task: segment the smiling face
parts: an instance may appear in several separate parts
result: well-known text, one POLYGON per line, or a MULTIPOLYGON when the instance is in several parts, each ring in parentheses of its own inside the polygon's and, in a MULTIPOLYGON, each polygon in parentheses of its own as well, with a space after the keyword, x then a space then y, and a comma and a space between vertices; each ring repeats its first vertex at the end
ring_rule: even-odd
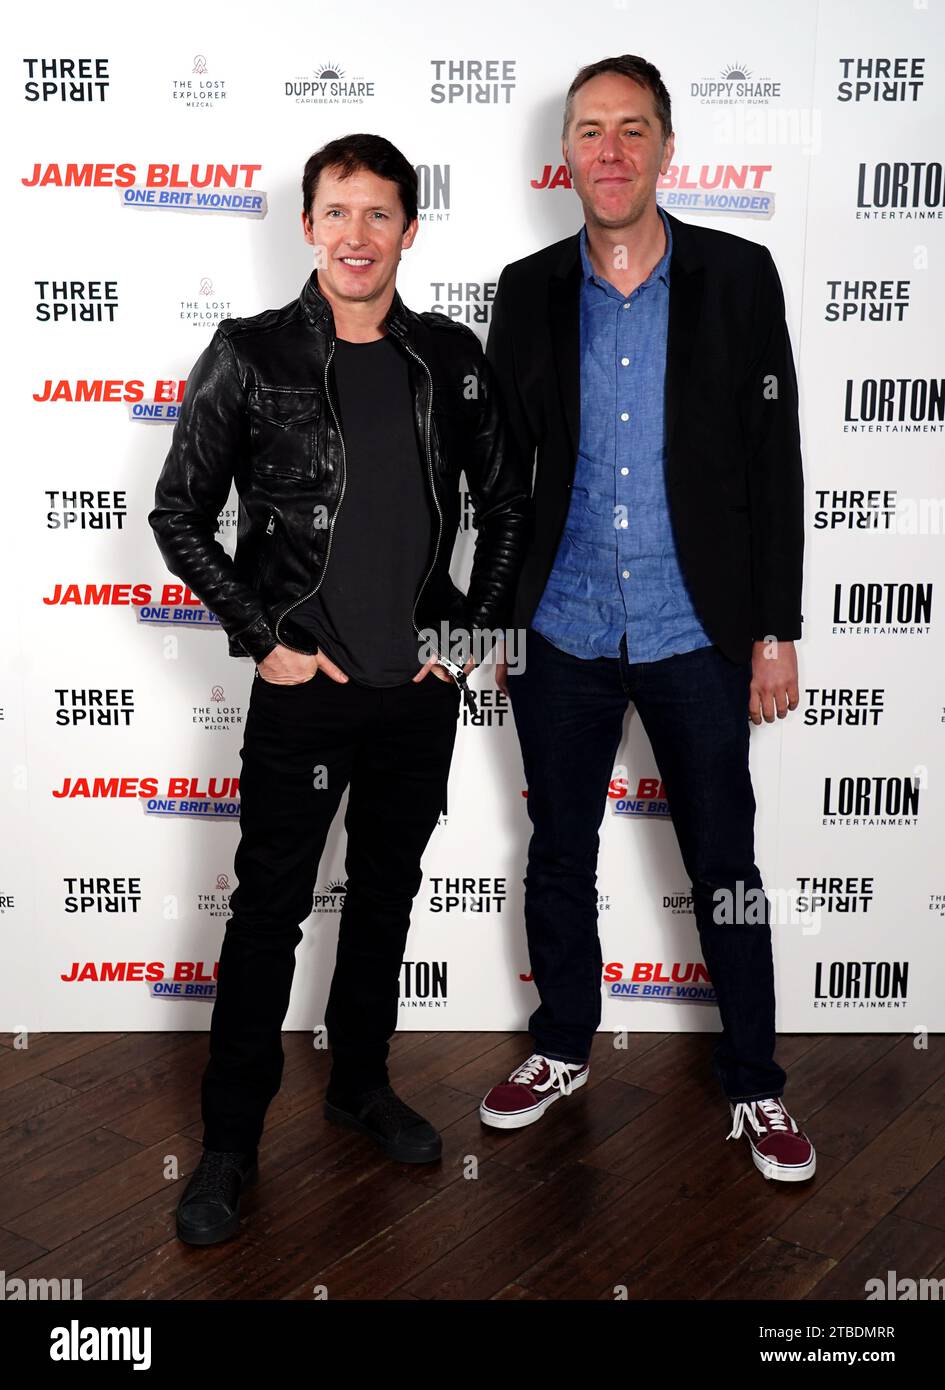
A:
POLYGON ((310 213, 301 215, 305 240, 320 252, 317 263, 319 287, 331 301, 360 303, 391 296, 401 251, 411 246, 419 228, 416 218, 404 231, 404 213, 397 184, 363 168, 342 179, 336 169, 325 168, 318 179, 310 213))
POLYGON ((672 133, 665 142, 651 91, 619 73, 603 73, 585 83, 574 95, 569 126, 561 148, 571 171, 573 186, 583 204, 586 222, 611 229, 633 225, 654 202, 657 178, 669 168, 674 149, 672 133))

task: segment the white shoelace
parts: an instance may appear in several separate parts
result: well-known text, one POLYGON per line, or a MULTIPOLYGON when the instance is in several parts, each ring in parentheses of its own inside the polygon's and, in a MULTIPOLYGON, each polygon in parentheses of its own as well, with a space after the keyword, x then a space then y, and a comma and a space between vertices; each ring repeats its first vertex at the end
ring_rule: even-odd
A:
POLYGON ((554 1087, 560 1090, 563 1095, 570 1095, 573 1089, 571 1073, 572 1068, 579 1071, 579 1064, 569 1064, 546 1058, 540 1054, 532 1054, 527 1061, 509 1076, 508 1081, 530 1086, 546 1064, 550 1069, 550 1075, 547 1081, 532 1088, 537 1091, 545 1091, 554 1087))
POLYGON ((799 1126, 786 1112, 776 1097, 750 1102, 739 1102, 734 1106, 733 1127, 727 1139, 738 1138, 742 1135, 745 1121, 749 1122, 758 1135, 769 1131, 788 1132, 789 1125, 785 1122, 790 1120, 790 1126, 796 1134, 799 1126), (755 1113, 756 1106, 768 1122, 767 1127, 761 1123, 755 1113))

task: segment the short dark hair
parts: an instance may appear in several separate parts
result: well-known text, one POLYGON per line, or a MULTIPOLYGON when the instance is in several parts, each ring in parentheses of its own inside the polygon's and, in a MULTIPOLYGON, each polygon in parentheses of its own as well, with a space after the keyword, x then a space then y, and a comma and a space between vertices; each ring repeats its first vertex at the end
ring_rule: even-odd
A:
POLYGON ((305 166, 302 181, 303 211, 309 215, 320 175, 327 168, 337 169, 342 179, 364 169, 397 185, 405 219, 405 227, 417 217, 418 179, 416 171, 403 154, 389 141, 379 135, 360 133, 338 138, 328 143, 309 157, 305 166))
POLYGON ((642 57, 627 54, 604 59, 584 67, 578 72, 567 93, 562 130, 562 140, 566 139, 571 120, 574 94, 587 82, 599 75, 612 72, 630 78, 649 90, 653 95, 656 113, 661 125, 664 142, 672 132, 671 100, 658 69, 642 57))

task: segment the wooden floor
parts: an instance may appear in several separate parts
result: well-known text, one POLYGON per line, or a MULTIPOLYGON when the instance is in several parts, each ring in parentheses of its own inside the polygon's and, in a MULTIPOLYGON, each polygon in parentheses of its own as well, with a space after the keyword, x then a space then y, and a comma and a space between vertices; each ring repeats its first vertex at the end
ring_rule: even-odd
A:
POLYGON ((790 1074, 784 1101, 815 1143, 819 1168, 812 1182, 795 1185, 766 1181, 751 1163, 747 1140, 725 1142, 731 1118, 709 1066, 711 1035, 633 1034, 619 1051, 608 1034, 597 1037, 589 1082, 574 1098, 560 1100, 537 1125, 508 1135, 481 1126, 477 1111, 482 1094, 521 1062, 530 1050, 527 1037, 505 1034, 398 1034, 392 1050, 391 1075, 398 1092, 444 1133, 444 1160, 416 1168, 391 1163, 367 1140, 328 1124, 321 1112, 329 1062, 305 1034, 286 1034, 284 1088, 270 1109, 260 1154, 260 1184, 245 1197, 243 1233, 231 1242, 202 1250, 185 1247, 174 1237, 173 1214, 183 1183, 167 1176, 175 1157, 185 1179, 200 1155, 199 1080, 208 1051, 206 1034, 42 1034, 18 1051, 7 1034, 0 1043, 0 1271, 22 1277, 82 1278, 84 1299, 311 1299, 321 1286, 329 1299, 613 1299, 621 1285, 630 1299, 861 1299, 869 1277, 945 1278, 945 1038, 917 1051, 912 1035, 781 1036, 777 1058, 790 1074))

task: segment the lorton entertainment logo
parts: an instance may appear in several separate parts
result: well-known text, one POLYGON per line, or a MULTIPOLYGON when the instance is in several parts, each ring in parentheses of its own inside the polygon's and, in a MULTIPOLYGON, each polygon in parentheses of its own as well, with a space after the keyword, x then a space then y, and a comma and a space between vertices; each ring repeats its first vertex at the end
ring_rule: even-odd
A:
POLYGON ((857 380, 847 379, 844 386, 842 426, 845 433, 941 433, 945 420, 945 378, 905 377, 901 378, 871 377, 857 380))
POLYGON ((838 583, 834 585, 832 618, 834 635, 891 636, 926 636, 930 633, 932 612, 933 586, 931 582, 909 581, 893 582, 871 581, 856 581, 849 583, 838 583))
POLYGON ((850 961, 816 962, 813 995, 814 1008, 851 1009, 904 1008, 907 1002, 909 965, 908 961, 850 961))
POLYGON ((450 193, 451 165, 447 164, 414 165, 418 178, 418 214, 420 222, 444 222, 450 220, 451 214, 450 193))
POLYGON ((945 174, 942 163, 937 161, 895 160, 869 164, 861 161, 856 168, 855 217, 859 220, 941 220, 945 214, 945 174))
POLYGON ((436 1009, 445 1007, 448 996, 447 961, 406 961, 402 964, 399 983, 399 1008, 419 1008, 436 1009))
POLYGON ((823 778, 822 825, 828 826, 864 827, 917 826, 922 782, 921 776, 830 776, 823 778))

